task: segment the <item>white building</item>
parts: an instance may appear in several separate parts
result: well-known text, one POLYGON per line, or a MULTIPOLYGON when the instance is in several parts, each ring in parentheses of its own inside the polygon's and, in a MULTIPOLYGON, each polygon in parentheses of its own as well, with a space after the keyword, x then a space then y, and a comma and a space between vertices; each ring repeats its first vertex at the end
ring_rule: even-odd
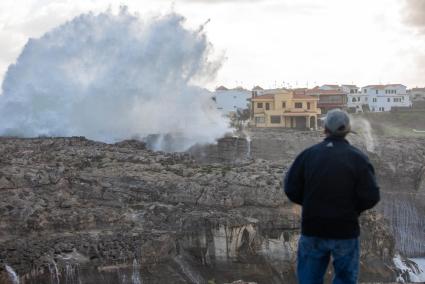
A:
POLYGON ((213 94, 213 98, 216 103, 218 110, 224 115, 228 116, 236 113, 238 109, 241 110, 245 109, 249 109, 249 101, 247 100, 251 98, 251 91, 245 90, 239 88, 237 89, 230 89, 228 90, 223 88, 219 89, 219 87, 213 94))
POLYGON ((356 94, 360 92, 359 86, 358 88, 356 85, 341 85, 341 87, 340 87, 342 91, 346 92, 348 94, 356 94))
POLYGON ((366 98, 370 111, 375 112, 391 111, 392 107, 411 107, 412 105, 410 98, 408 94, 405 86, 401 84, 389 84, 387 85, 372 85, 366 86, 361 89, 361 93, 367 96, 366 98))
POLYGON ((357 112, 361 112, 365 111, 365 106, 369 105, 368 104, 368 98, 367 94, 363 94, 360 89, 360 88, 355 85, 341 85, 341 88, 343 92, 347 93, 347 107, 353 109, 357 112))

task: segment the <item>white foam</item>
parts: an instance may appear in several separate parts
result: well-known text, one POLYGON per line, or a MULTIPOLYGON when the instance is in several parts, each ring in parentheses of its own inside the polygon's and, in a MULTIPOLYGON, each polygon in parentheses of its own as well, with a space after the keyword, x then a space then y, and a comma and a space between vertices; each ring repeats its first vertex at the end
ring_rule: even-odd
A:
POLYGON ((404 282, 408 280, 411 282, 416 283, 421 283, 425 282, 425 258, 410 258, 402 259, 398 254, 393 260, 393 261, 396 266, 401 272, 397 279, 398 282, 406 283, 404 282), (405 279, 400 275, 402 274, 407 274, 409 277, 409 279, 405 279))
POLYGON ((211 47, 202 28, 195 30, 188 30, 183 26, 184 18, 174 13, 150 19, 142 19, 123 8, 118 15, 108 11, 97 15, 90 13, 82 15, 47 33, 38 39, 30 39, 15 64, 9 67, 2 86, 3 94, 0 98, 0 135, 29 137, 44 136, 84 136, 98 141, 111 142, 154 134, 175 134, 184 137, 185 145, 181 148, 188 148, 196 143, 211 143, 229 131, 228 122, 216 109, 210 92, 192 85, 193 81, 206 81, 214 77, 220 65, 220 61, 209 61, 211 47))
POLYGON ((359 133, 363 138, 366 146, 366 149, 370 152, 376 152, 376 142, 372 132, 372 128, 369 121, 366 119, 359 117, 354 118, 356 119, 352 119, 353 126, 359 133))
POLYGON ((19 278, 17 274, 12 267, 6 264, 5 267, 9 277, 9 280, 12 281, 10 282, 14 284, 18 284, 20 283, 19 278))

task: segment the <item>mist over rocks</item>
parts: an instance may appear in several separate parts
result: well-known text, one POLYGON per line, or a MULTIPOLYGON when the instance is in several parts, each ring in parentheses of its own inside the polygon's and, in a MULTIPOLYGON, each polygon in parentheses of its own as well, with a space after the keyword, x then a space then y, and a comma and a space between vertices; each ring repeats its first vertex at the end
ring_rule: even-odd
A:
POLYGON ((24 137, 53 136, 84 136, 90 139, 111 143, 132 138, 141 138, 151 134, 176 136, 182 138, 178 148, 169 150, 183 151, 195 144, 211 143, 229 131, 227 120, 218 113, 208 91, 194 85, 195 81, 205 82, 213 78, 221 65, 221 60, 210 60, 212 48, 202 27, 196 30, 184 28, 184 17, 174 13, 145 19, 122 8, 118 15, 111 12, 84 14, 54 29, 37 39, 30 39, 15 63, 9 67, 2 85, 2 95, 0 99, 0 135, 24 137))

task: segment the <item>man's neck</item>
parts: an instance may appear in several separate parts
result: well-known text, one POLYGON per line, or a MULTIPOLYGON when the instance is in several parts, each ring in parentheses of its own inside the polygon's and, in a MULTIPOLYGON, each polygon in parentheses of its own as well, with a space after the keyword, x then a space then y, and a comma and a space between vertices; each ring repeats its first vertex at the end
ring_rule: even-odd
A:
POLYGON ((330 135, 326 135, 325 141, 326 140, 340 140, 347 141, 346 138, 346 136, 342 136, 330 135))

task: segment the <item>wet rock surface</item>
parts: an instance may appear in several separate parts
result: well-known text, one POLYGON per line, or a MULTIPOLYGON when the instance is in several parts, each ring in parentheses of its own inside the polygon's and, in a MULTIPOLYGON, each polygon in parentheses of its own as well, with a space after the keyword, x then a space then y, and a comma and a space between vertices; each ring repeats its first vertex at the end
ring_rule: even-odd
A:
MULTIPOLYGON (((171 154, 149 151, 142 142, 126 141, 112 145, 94 142, 79 137, 28 139, 0 138, 0 283, 8 283, 10 279, 5 268, 6 263, 27 283, 76 283, 77 277, 84 283, 182 283, 231 283, 238 280, 260 283, 295 283, 295 255, 300 223, 300 208, 290 203, 281 191, 282 177, 298 149, 321 138, 319 133, 312 133, 314 139, 307 139, 305 135, 298 133, 290 137, 303 140, 296 144, 277 142, 288 152, 282 153, 271 144, 266 147, 275 153, 260 152, 261 143, 275 143, 271 139, 259 140, 253 139, 250 152, 245 156, 244 151, 250 149, 239 140, 240 153, 227 160, 219 157, 230 156, 219 154, 208 163, 208 152, 200 161, 196 155, 185 153, 171 154)), ((395 252, 393 237, 381 213, 371 212, 362 217, 362 281, 394 281, 395 275, 391 260, 395 252)))

